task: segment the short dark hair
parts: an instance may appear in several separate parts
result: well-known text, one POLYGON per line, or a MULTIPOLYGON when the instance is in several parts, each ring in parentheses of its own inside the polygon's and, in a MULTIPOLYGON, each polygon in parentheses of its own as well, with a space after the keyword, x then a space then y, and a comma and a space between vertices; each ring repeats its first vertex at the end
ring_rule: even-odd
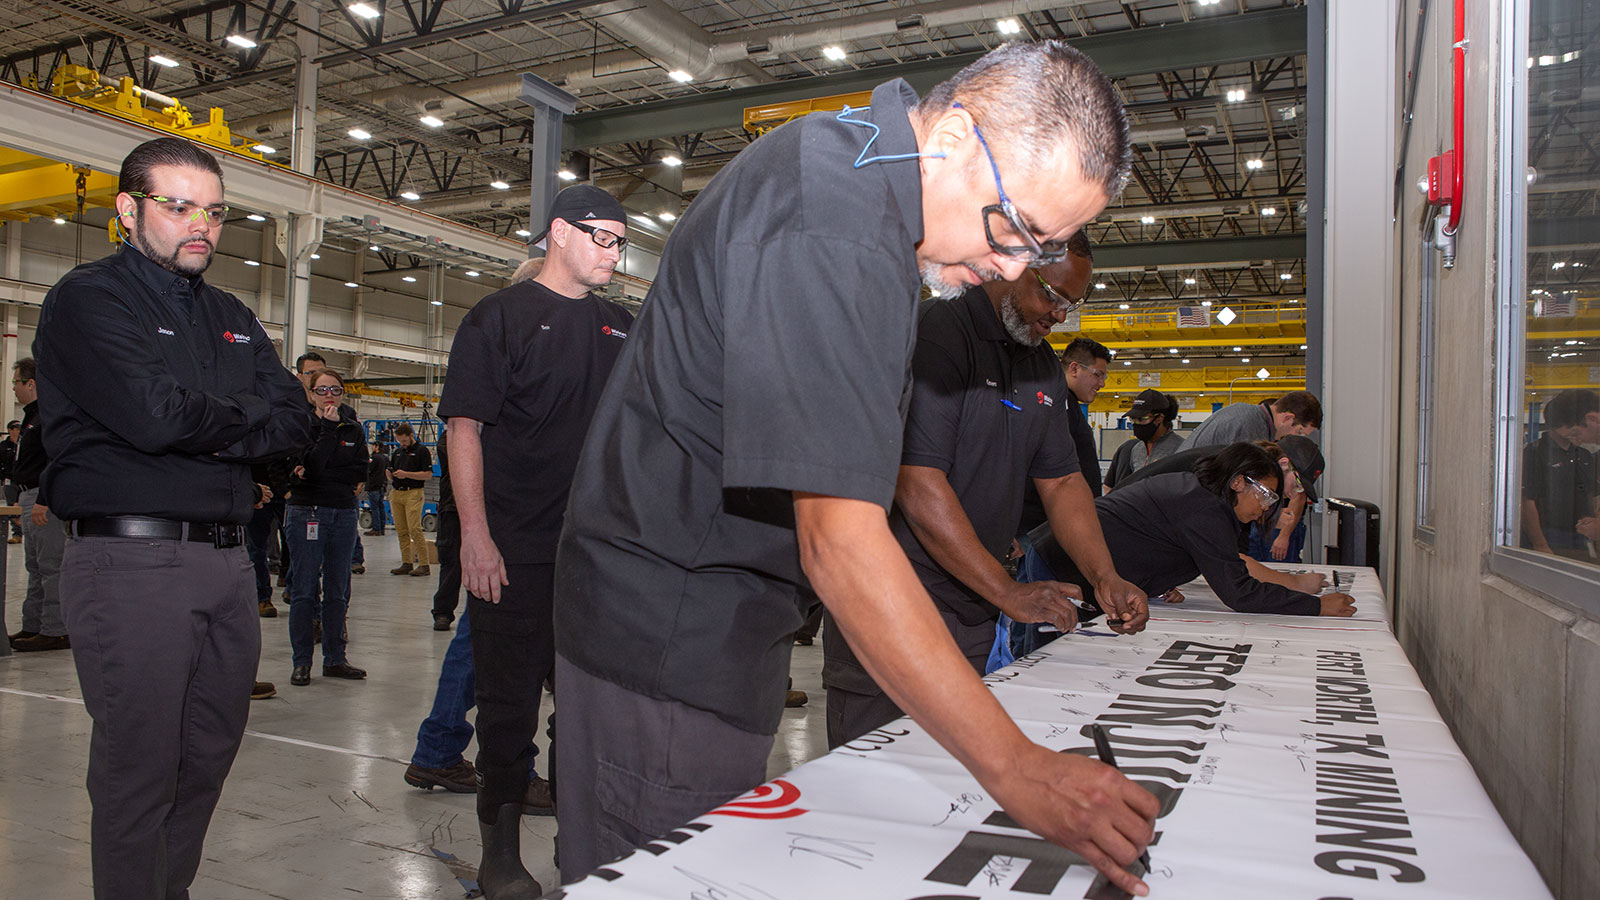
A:
POLYGON ((11 420, 7 425, 7 430, 14 428, 20 428, 21 424, 19 420, 11 420))
POLYGON ((1093 339, 1081 336, 1074 339, 1066 346, 1061 355, 1063 364, 1073 362, 1090 367, 1095 359, 1110 362, 1111 355, 1107 347, 1093 339))
POLYGON ((151 179, 151 172, 155 167, 172 166, 197 168, 216 176, 220 183, 223 179, 222 170, 217 160, 212 154, 187 140, 174 137, 164 137, 148 141, 134 148, 124 159, 119 173, 118 188, 121 193, 154 193, 155 188, 151 179))
POLYGON ((1195 474, 1202 487, 1229 503, 1230 507, 1234 504, 1234 493, 1230 486, 1234 478, 1241 475, 1260 481, 1269 477, 1277 479, 1281 488, 1282 472, 1276 459, 1263 448, 1251 442, 1237 442, 1202 460, 1195 468, 1195 474))
POLYGON ((317 371, 311 383, 314 386, 317 380, 325 376, 330 376, 339 382, 340 387, 343 388, 345 384, 342 375, 338 372, 330 368, 324 368, 317 371))
POLYGON ((25 382, 35 380, 37 367, 35 359, 31 357, 26 357, 17 361, 14 365, 14 370, 20 379, 25 382))
POLYGON ((1309 425, 1314 428, 1321 428, 1323 415, 1319 400, 1314 394, 1304 389, 1290 392, 1271 402, 1272 409, 1276 412, 1293 412, 1296 425, 1309 425))
POLYGON ((1109 199, 1118 196, 1131 170, 1132 153, 1127 116, 1112 82, 1087 55, 1060 40, 1008 42, 981 57, 929 91, 916 108, 923 122, 931 122, 958 102, 978 121, 994 154, 1031 173, 1052 160, 1065 139, 1077 152, 1080 176, 1101 186, 1109 199))
POLYGON ((1546 427, 1557 428, 1581 424, 1588 413, 1600 411, 1600 394, 1593 390, 1572 388, 1564 390, 1555 395, 1545 406, 1543 416, 1546 427))
POLYGON ((304 363, 308 361, 314 361, 326 364, 325 358, 315 351, 307 351, 296 358, 295 367, 296 372, 304 375, 303 368, 304 363))
POLYGON ((401 423, 393 428, 392 433, 395 437, 402 436, 414 436, 413 430, 409 424, 401 423))
POLYGON ((1093 263, 1093 252, 1085 230, 1081 228, 1068 239, 1066 246, 1067 251, 1072 254, 1093 263))

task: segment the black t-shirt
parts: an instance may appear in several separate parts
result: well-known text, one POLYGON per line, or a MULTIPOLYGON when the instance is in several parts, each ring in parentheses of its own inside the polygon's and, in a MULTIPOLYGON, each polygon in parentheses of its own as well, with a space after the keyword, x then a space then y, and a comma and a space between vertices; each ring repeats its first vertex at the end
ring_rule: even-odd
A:
POLYGON ((370 456, 364 489, 368 491, 384 491, 388 488, 387 472, 389 465, 388 456, 380 450, 370 456))
MULTIPOLYGON (((1201 576, 1227 606, 1239 612, 1299 615, 1318 615, 1321 607, 1318 597, 1254 579, 1239 555, 1236 540, 1239 523, 1226 501, 1202 487, 1194 474, 1179 472, 1145 477, 1135 484, 1126 484, 1096 500, 1096 510, 1116 571, 1153 597, 1201 576)), ((1046 529, 1036 530, 1034 548, 1057 579, 1080 585, 1087 600, 1093 600, 1093 588, 1046 529)))
MULTIPOLYGON (((975 286, 953 301, 929 301, 921 310, 912 368, 914 385, 901 459, 902 465, 931 467, 943 471, 984 548, 1000 560, 1008 553, 1022 509, 1024 487, 1033 478, 1058 478, 1079 470, 1071 440, 1064 372, 1048 346, 1025 347, 1010 338, 983 288, 975 286)), ((942 568, 919 543, 897 508, 890 525, 929 593, 968 626, 997 616, 993 606, 942 568)))
POLYGON ((453 513, 457 511, 453 495, 453 488, 450 476, 447 444, 448 440, 448 432, 441 431, 436 446, 439 468, 439 488, 437 504, 437 510, 441 513, 453 513))
POLYGON ((801 491, 891 505, 899 463, 919 279, 914 247, 922 239, 920 169, 916 159, 856 161, 918 152, 907 113, 917 97, 902 80, 877 87, 871 109, 854 109, 848 118, 876 124, 882 132, 821 112, 787 124, 756 141, 719 172, 676 224, 655 282, 598 409, 576 473, 557 560, 555 621, 558 652, 576 666, 634 692, 691 705, 752 733, 773 734, 781 718, 792 634, 803 622, 795 591, 801 577, 790 492, 801 491))
MULTIPOLYGON (((1595 515, 1595 499, 1597 492, 1596 456, 1579 445, 1573 444, 1563 450, 1548 432, 1523 449, 1522 498, 1536 503, 1541 528, 1554 550, 1569 549, 1580 546, 1576 530, 1578 519, 1595 515)), ((1532 546, 1524 533, 1522 546, 1532 546)))
MULTIPOLYGON (((415 472, 432 470, 433 460, 431 452, 419 442, 414 440, 409 447, 396 446, 389 458, 389 468, 391 472, 402 471, 415 472)), ((408 490, 422 488, 426 482, 421 479, 394 477, 392 481, 393 490, 408 490)))
POLYGON ((578 298, 565 297, 536 282, 522 282, 485 297, 461 320, 452 345, 451 362, 439 408, 441 417, 466 417, 482 422, 483 490, 491 537, 508 563, 553 563, 573 472, 582 444, 607 379, 633 327, 633 316, 620 305, 591 294, 578 298))
MULTIPOLYGON (((1068 423, 1078 463, 1078 467, 1090 490, 1091 496, 1098 497, 1102 491, 1102 476, 1092 428, 1087 418, 1087 409, 1071 392, 1070 385, 1066 393, 1068 408, 1068 423)), ((1023 513, 1016 533, 1023 536, 1048 520, 1041 497, 1030 479, 1025 486, 1023 513)))

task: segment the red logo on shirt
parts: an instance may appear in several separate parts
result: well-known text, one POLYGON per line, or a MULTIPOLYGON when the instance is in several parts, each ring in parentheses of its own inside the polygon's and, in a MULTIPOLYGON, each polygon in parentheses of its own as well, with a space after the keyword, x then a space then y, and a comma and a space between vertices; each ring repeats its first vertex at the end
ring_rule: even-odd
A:
POLYGON ((609 326, 603 326, 601 330, 603 334, 623 339, 627 337, 627 333, 614 329, 609 326))
POLYGON ((250 341, 250 336, 245 334, 236 334, 230 331, 224 331, 223 338, 226 342, 248 344, 250 341))
POLYGON ((758 787, 754 791, 713 810, 706 814, 744 818, 767 819, 786 819, 804 814, 808 810, 793 805, 800 797, 800 790, 789 781, 782 779, 777 779, 772 782, 758 787))
POLYGON ((229 343, 233 343, 235 339, 234 335, 229 331, 225 331, 223 335, 223 339, 229 343))
POLYGON ((1053 407, 1053 398, 1041 391, 1036 394, 1038 404, 1053 407))

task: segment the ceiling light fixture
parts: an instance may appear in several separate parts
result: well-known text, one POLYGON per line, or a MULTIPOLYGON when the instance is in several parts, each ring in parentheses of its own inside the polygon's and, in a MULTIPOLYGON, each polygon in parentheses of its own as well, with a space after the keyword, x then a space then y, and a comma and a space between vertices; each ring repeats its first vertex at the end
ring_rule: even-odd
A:
POLYGON ((563 181, 572 181, 576 180, 578 176, 574 173, 566 169, 560 169, 557 174, 558 178, 563 181))
POLYGON ((1095 289, 1100 290, 1106 290, 1107 284, 1103 282, 1096 282, 1094 285, 1095 289))
POLYGON ((490 187, 499 190, 509 190, 510 184, 502 180, 495 180, 490 183, 490 187))
POLYGON ((259 143, 252 146, 254 150, 265 155, 275 154, 277 151, 275 147, 263 143, 259 143))
POLYGON ((254 260, 245 260, 244 264, 251 267, 258 267, 262 264, 258 261, 254 260))
POLYGON ((237 47, 244 49, 252 49, 257 47, 257 43, 249 38, 242 35, 233 34, 226 37, 227 42, 237 47))
POLYGON ((1241 362, 1243 363, 1247 363, 1251 360, 1247 357, 1241 357, 1241 362))
POLYGON ((671 154, 661 157, 660 162, 664 165, 670 167, 680 167, 683 163, 682 159, 676 155, 671 154))
POLYGON ((443 301, 437 300, 430 300, 431 305, 438 307, 443 306, 443 301))
POLYGON ((678 69, 668 71, 668 77, 678 83, 688 83, 693 81, 693 75, 684 70, 678 69))
POLYGON ((1186 286, 1192 286, 1197 284, 1197 280, 1193 277, 1186 277, 1183 281, 1186 286))
POLYGON ((1200 304, 1204 307, 1208 307, 1212 306, 1212 301, 1208 300, 1203 300, 1200 304))
POLYGON ((1279 273, 1279 279, 1284 281, 1291 280, 1293 277, 1292 273, 1279 273))
POLYGON ((1017 18, 1009 17, 998 20, 996 23, 997 30, 1004 35, 1014 35, 1020 33, 1021 29, 1021 25, 1017 18))
POLYGON ((1151 225, 1155 223, 1155 218, 1149 215, 1145 215, 1140 217, 1140 223, 1144 225, 1151 225))
POLYGON ((426 114, 419 117, 419 121, 426 126, 433 128, 439 128, 444 124, 443 120, 435 116, 426 114))
POLYGON ((1119 309, 1126 310, 1130 308, 1130 304, 1126 303, 1119 304, 1119 309))
POLYGON ((157 54, 149 57, 150 62, 169 68, 174 68, 179 66, 180 62, 163 55, 157 54))
POLYGON ((1251 158, 1246 161, 1246 168, 1251 171, 1259 170, 1263 168, 1264 164, 1263 160, 1259 158, 1251 158))
POLYGON ((364 2, 358 2, 346 6, 347 11, 356 16, 363 19, 371 20, 379 18, 381 14, 379 10, 364 2))
POLYGON ((464 274, 468 277, 474 277, 472 278, 480 277, 480 273, 475 270, 467 270, 464 274))
POLYGON ((368 140, 372 137, 371 133, 361 128, 350 128, 347 132, 348 136, 354 139, 363 141, 368 140))
POLYGON ((374 244, 370 245, 368 249, 375 252, 381 252, 381 246, 374 244))
POLYGON ((1184 364, 1186 364, 1190 363, 1190 359, 1186 358, 1185 358, 1180 361, 1184 364))
POLYGON ((344 282, 344 286, 348 288, 356 288, 359 286, 356 282, 348 281, 344 282))
POLYGON ((523 238, 531 237, 531 232, 527 229, 517 229, 515 233, 520 237, 525 237, 523 238))
POLYGON ((246 219, 255 222, 262 222, 266 221, 266 217, 259 214, 252 213, 245 216, 246 219))
POLYGON ((1246 98, 1246 91, 1242 89, 1230 89, 1226 91, 1226 98, 1227 102, 1232 103, 1243 102, 1246 98))
POLYGON ((1262 208, 1261 212, 1261 216, 1268 217, 1277 215, 1277 211, 1276 207, 1269 207, 1271 206, 1262 208))
POLYGON ((409 283, 414 283, 418 280, 413 276, 407 275, 402 277, 402 281, 409 283))
POLYGON ((826 59, 837 62, 842 61, 847 57, 847 53, 842 47, 835 45, 823 47, 822 52, 826 59))
POLYGON ((63 225, 67 223, 66 219, 58 216, 53 219, 53 222, 58 225, 63 225))
POLYGON ((321 258, 320 254, 313 253, 310 258, 313 260, 320 260, 321 258))
POLYGON ((419 194, 412 190, 408 190, 401 192, 400 196, 407 201, 416 201, 421 199, 419 194))

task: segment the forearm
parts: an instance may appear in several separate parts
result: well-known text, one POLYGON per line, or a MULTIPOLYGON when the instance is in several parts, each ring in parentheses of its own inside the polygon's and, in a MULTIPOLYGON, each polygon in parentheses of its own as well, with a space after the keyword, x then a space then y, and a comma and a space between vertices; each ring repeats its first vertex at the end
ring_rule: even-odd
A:
POLYGON ((1027 742, 975 673, 954 642, 889 529, 882 509, 865 502, 797 494, 795 503, 799 546, 803 567, 814 589, 833 616, 858 659, 890 697, 980 779, 1004 769, 1027 742))
POLYGON ((1531 544, 1537 548, 1548 548, 1548 542, 1543 532, 1537 505, 1533 500, 1523 499, 1522 504, 1522 527, 1531 544))
POLYGON ((1275 584, 1292 589, 1297 589, 1293 581, 1294 576, 1271 568, 1244 554, 1240 554, 1251 577, 1261 582, 1275 584))
MULTIPOLYGON (((453 493, 463 535, 477 535, 488 531, 483 483, 483 461, 481 435, 482 423, 470 418, 457 417, 447 420, 451 436, 448 444, 448 462, 452 476, 453 493)), ((412 477, 410 473, 396 470, 393 474, 397 477, 412 477)))
POLYGON ((964 585, 995 604, 1014 583, 1001 564, 982 544, 944 473, 937 469, 919 466, 902 466, 894 498, 913 534, 932 559, 964 585))
POLYGON ((1286 535, 1292 533, 1297 526, 1307 505, 1306 496, 1303 492, 1292 495, 1283 512, 1278 518, 1277 525, 1277 531, 1281 534, 1286 535))

